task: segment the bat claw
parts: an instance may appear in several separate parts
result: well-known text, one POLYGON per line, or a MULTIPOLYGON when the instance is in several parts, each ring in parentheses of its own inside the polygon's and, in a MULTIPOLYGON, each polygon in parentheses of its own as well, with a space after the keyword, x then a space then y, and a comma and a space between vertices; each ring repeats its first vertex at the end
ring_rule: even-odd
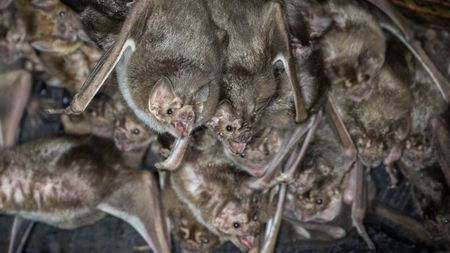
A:
POLYGON ((81 111, 76 111, 71 107, 66 107, 68 108, 52 109, 47 109, 44 111, 48 114, 52 114, 50 115, 57 114, 76 115, 78 115, 82 113, 81 111))
POLYGON ((67 109, 47 109, 46 108, 45 113, 53 115, 54 114, 65 114, 66 110, 67 109))

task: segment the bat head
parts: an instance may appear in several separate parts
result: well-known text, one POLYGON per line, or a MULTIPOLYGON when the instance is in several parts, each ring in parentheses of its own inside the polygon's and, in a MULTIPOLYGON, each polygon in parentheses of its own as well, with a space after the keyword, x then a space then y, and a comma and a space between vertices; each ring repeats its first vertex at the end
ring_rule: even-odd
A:
POLYGON ((39 10, 36 11, 40 14, 36 16, 36 22, 39 22, 39 26, 38 31, 35 32, 33 41, 31 42, 31 46, 40 51, 49 52, 53 52, 72 51, 74 47, 78 47, 80 36, 84 35, 82 28, 82 26, 77 14, 70 8, 59 1, 51 0, 34 0, 30 3, 39 10))
POLYGON ((138 148, 146 147, 155 137, 152 131, 143 123, 138 120, 134 115, 130 114, 124 114, 123 116, 118 118, 115 123, 114 134, 114 141, 117 148, 122 151, 129 151, 138 148))
POLYGON ((266 166, 272 159, 279 150, 281 146, 282 140, 282 131, 272 128, 273 129, 267 128, 260 131, 254 135, 252 139, 248 144, 246 149, 244 153, 240 155, 225 150, 225 155, 230 159, 243 170, 244 170, 253 176, 261 176, 264 174, 266 166))
POLYGON ((373 80, 377 75, 383 65, 385 58, 385 40, 381 32, 375 32, 371 29, 362 29, 358 26, 348 25, 343 24, 327 33, 321 42, 325 65, 325 73, 331 81, 332 85, 344 91, 348 98, 356 102, 359 102, 368 98, 372 93, 374 84, 373 80))
POLYGON ((236 114, 231 104, 227 101, 223 101, 219 105, 215 114, 212 118, 207 124, 207 125, 219 139, 222 143, 227 151, 238 155, 242 155, 245 151, 248 144, 252 137, 252 130, 247 122, 246 122, 236 114))
POLYGON ((254 247, 256 238, 259 233, 260 227, 259 217, 253 205, 247 200, 232 200, 227 202, 216 218, 214 220, 213 225, 222 233, 229 237, 234 244, 244 251, 248 251, 254 247))
POLYGON ((356 143, 358 151, 359 157, 364 165, 371 167, 376 167, 382 164, 386 149, 385 144, 383 140, 378 138, 364 136, 360 138, 359 137, 356 143))
POLYGON ((211 250, 220 244, 220 240, 218 236, 214 234, 195 220, 190 214, 184 214, 182 215, 172 215, 172 230, 175 237, 181 248, 182 252, 188 253, 192 253, 197 252, 204 253, 211 252, 211 250))
POLYGON ((192 101, 187 101, 176 94, 173 88, 172 83, 167 77, 162 77, 157 81, 150 94, 148 102, 148 109, 160 122, 166 126, 170 133, 171 133, 175 136, 181 137, 185 137, 189 135, 195 127, 196 115, 202 112, 203 103, 208 99, 209 89, 206 84, 197 91, 192 101))
POLYGON ((328 183, 329 184, 318 183, 310 190, 303 194, 294 194, 291 192, 288 194, 285 214, 293 219, 304 222, 328 222, 334 219, 340 212, 342 205, 342 197, 339 189, 328 183))

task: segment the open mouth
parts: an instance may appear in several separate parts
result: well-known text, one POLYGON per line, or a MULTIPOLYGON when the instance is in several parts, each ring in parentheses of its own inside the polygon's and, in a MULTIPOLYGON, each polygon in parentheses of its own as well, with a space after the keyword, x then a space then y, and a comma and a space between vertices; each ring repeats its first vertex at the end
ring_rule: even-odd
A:
POLYGON ((243 250, 247 251, 251 250, 254 246, 255 242, 255 237, 253 236, 237 236, 237 238, 243 250))
POLYGON ((243 154, 246 148, 247 144, 248 143, 239 142, 229 141, 230 148, 233 153, 239 154, 243 154))
POLYGON ((188 127, 186 123, 178 121, 179 122, 172 123, 172 125, 174 128, 177 134, 182 138, 187 136, 188 134, 188 127))

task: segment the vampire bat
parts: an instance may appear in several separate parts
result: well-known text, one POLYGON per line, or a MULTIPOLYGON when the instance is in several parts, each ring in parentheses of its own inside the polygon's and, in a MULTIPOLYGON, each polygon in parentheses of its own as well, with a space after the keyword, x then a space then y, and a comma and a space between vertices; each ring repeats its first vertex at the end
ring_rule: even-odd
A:
POLYGON ((113 46, 106 51, 80 91, 74 98, 71 104, 65 111, 69 113, 79 113, 84 110, 93 97, 116 66, 120 90, 127 104, 140 120, 157 132, 168 132, 178 138, 172 155, 164 162, 157 166, 163 169, 175 169, 181 161, 188 139, 183 137, 190 135, 191 131, 211 118, 218 102, 220 76, 222 71, 222 62, 226 32, 216 27, 208 14, 207 7, 203 1, 185 1, 181 3, 177 1, 148 1, 140 0, 134 2, 125 20, 113 46), (189 16, 189 22, 185 21, 189 16))
POLYGON ((335 101, 336 109, 342 117, 345 127, 347 127, 350 135, 357 145, 358 157, 365 166, 370 167, 375 167, 384 163, 391 179, 391 183, 396 184, 396 178, 393 171, 393 163, 398 159, 401 154, 402 143, 406 138, 409 133, 410 125, 410 118, 412 98, 410 90, 404 82, 396 76, 390 66, 385 64, 377 75, 371 80, 371 92, 370 96, 358 102, 349 98, 346 88, 338 84, 333 84, 331 88, 331 95, 335 101))
POLYGON ((211 231, 216 234, 230 240, 242 250, 247 251, 255 247, 256 236, 259 234, 260 227, 265 218, 269 213, 271 208, 262 208, 268 200, 269 194, 263 194, 256 191, 248 191, 244 185, 249 176, 243 172, 234 169, 227 161, 221 151, 221 146, 216 144, 215 147, 203 151, 191 149, 188 153, 185 161, 179 169, 171 173, 170 180, 172 186, 178 196, 189 208, 193 213, 197 220, 211 231))
POLYGON ((220 1, 212 1, 208 2, 214 21, 228 33, 228 42, 225 75, 226 94, 237 111, 238 116, 243 118, 248 124, 255 120, 249 118, 251 113, 263 108, 269 103, 272 90, 279 88, 274 76, 275 68, 280 66, 286 73, 275 73, 285 76, 285 91, 293 94, 291 99, 295 102, 295 115, 291 116, 297 122, 305 121, 307 114, 302 93, 296 75, 294 61, 290 48, 289 34, 281 4, 275 1, 265 1, 261 3, 257 1, 249 0, 245 1, 235 1, 225 4, 220 1), (242 87, 260 87, 257 89, 267 89, 267 91, 244 91, 242 87), (236 89, 250 93, 241 95, 229 89, 236 89), (245 101, 253 100, 245 109, 241 104, 245 101))
POLYGON ((30 1, 20 0, 15 2, 16 3, 16 7, 23 18, 26 24, 28 34, 27 39, 30 43, 32 47, 40 51, 66 54, 73 51, 81 46, 80 36, 83 34, 81 24, 76 13, 68 7, 63 4, 59 1, 50 1, 42 0, 30 1))
POLYGON ((417 39, 410 21, 400 14, 390 2, 385 0, 366 0, 381 10, 385 14, 387 15, 394 25, 387 23, 382 23, 383 28, 384 28, 394 35, 411 51, 427 72, 439 90, 443 98, 448 102, 450 101, 450 83, 438 69, 433 62, 428 56, 421 44, 417 39))
POLYGON ((358 102, 368 98, 374 89, 373 80, 378 74, 384 62, 386 46, 385 38, 376 20, 370 13, 351 1, 342 1, 334 0, 329 2, 325 8, 334 21, 332 26, 320 39, 320 46, 324 58, 325 72, 333 85, 337 86, 345 92, 348 99, 358 102))
POLYGON ((44 139, 0 151, 0 213, 15 214, 23 218, 49 224, 60 228, 71 229, 96 222, 106 214, 110 214, 127 222, 137 230, 155 252, 170 252, 164 219, 162 213, 157 186, 153 176, 148 172, 134 169, 130 169, 123 164, 120 154, 111 141, 91 136, 67 136, 63 137, 44 139))
POLYGON ((175 136, 180 137, 186 136, 197 126, 203 123, 211 117, 218 98, 218 83, 222 65, 221 58, 223 48, 221 44, 225 37, 224 32, 216 27, 207 15, 206 7, 203 2, 196 1, 182 4, 174 1, 156 2, 136 1, 130 10, 113 47, 108 50, 102 58, 81 92, 75 98, 68 111, 79 112, 83 110, 118 62, 122 59, 117 70, 120 90, 127 103, 138 117, 153 129, 159 132, 168 132, 175 136), (167 24, 172 24, 173 32, 167 33, 167 24), (186 22, 185 17, 192 17, 191 22, 186 22), (149 42, 152 46, 146 46, 149 42))
POLYGON ((230 153, 228 149, 224 149, 225 155, 240 169, 245 171, 251 175, 258 177, 262 176, 265 172, 266 165, 269 164, 272 159, 275 155, 280 149, 284 135, 283 134, 283 130, 274 128, 264 128, 253 136, 252 140, 248 144, 242 156, 230 153))
POLYGON ((303 96, 299 87, 292 55, 290 49, 288 34, 281 8, 278 3, 267 1, 263 4, 252 1, 235 1, 231 3, 224 4, 219 1, 213 1, 209 3, 213 18, 217 25, 226 31, 228 35, 228 42, 224 78, 224 100, 219 105, 216 113, 208 124, 211 129, 224 144, 224 148, 235 154, 242 155, 254 134, 260 130, 262 125, 260 120, 264 110, 272 101, 278 89, 286 89, 283 92, 295 95, 285 99, 287 104, 295 102, 296 108, 292 107, 288 117, 292 123, 302 121, 307 117, 305 109, 303 96), (281 85, 274 72, 278 65, 286 71, 277 74, 285 76, 281 85))
POLYGON ((301 170, 298 174, 295 181, 288 186, 287 203, 285 210, 285 216, 293 220, 304 222, 327 222, 333 220, 340 212, 342 204, 342 186, 345 176, 350 170, 353 160, 346 156, 337 136, 333 132, 332 127, 327 120, 323 120, 318 130, 315 137, 305 155, 305 158, 301 165, 301 170))
POLYGON ((201 253, 206 253, 210 252, 215 248, 219 246, 222 242, 221 238, 217 235, 211 232, 208 228, 197 221, 192 212, 178 197, 173 189, 171 188, 169 179, 165 183, 161 195, 165 212, 170 221, 170 229, 176 241, 181 248, 182 252, 188 253, 192 253, 196 252, 201 253))

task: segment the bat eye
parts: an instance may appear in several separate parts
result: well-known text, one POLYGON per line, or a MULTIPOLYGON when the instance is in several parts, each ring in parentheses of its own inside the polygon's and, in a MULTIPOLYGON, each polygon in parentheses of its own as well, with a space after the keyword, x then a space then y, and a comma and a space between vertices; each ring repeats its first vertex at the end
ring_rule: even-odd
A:
POLYGON ((172 115, 173 113, 172 109, 170 107, 167 111, 168 116, 169 115, 172 115))
POLYGON ((321 199, 317 199, 316 202, 316 204, 321 205, 323 202, 323 200, 321 199))
POLYGON ((447 218, 442 218, 441 222, 445 225, 446 225, 450 223, 450 220, 447 218))
POLYGON ((66 16, 66 12, 64 11, 60 11, 58 14, 59 17, 65 17, 66 16))
POLYGON ((228 125, 226 127, 226 131, 231 132, 233 130, 232 126, 228 125))
POLYGON ((363 76, 363 80, 366 81, 368 81, 370 79, 370 75, 366 74, 363 76))
POLYGON ((234 228, 237 229, 240 227, 240 223, 236 222, 234 222, 233 225, 234 228))
POLYGON ((136 128, 135 128, 133 129, 132 130, 132 134, 137 135, 140 133, 140 130, 136 128))
POLYGON ((201 238, 200 240, 202 244, 208 244, 209 243, 209 239, 207 238, 201 238))

